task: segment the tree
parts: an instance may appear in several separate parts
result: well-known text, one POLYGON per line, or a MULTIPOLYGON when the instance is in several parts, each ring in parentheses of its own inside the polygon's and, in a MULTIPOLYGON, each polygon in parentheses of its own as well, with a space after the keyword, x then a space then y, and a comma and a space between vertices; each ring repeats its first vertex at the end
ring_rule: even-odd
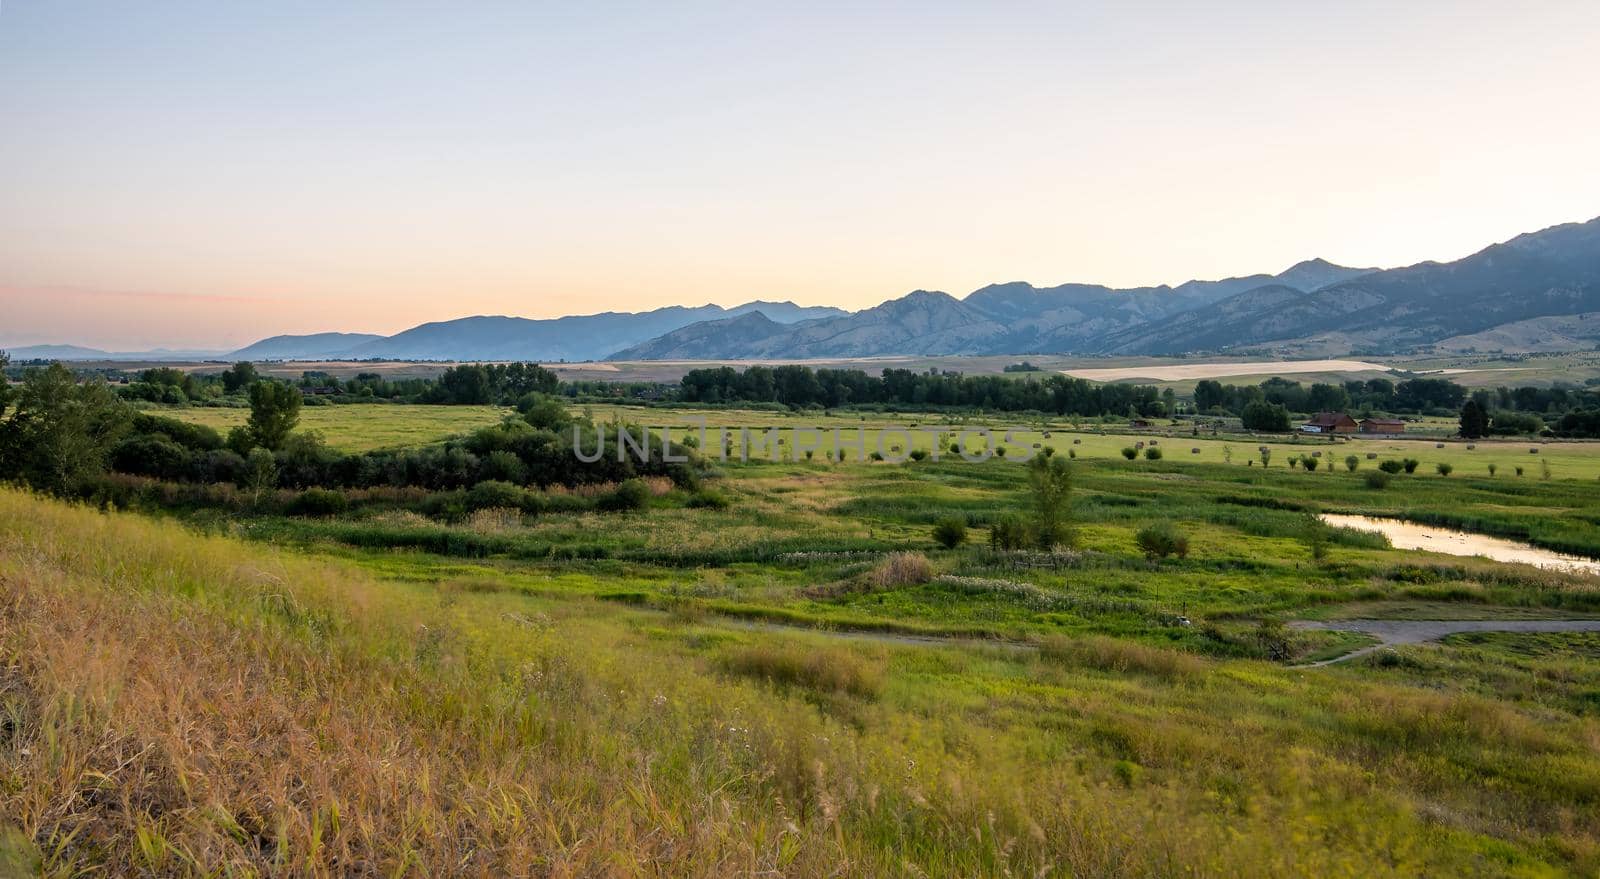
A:
POLYGON ((280 449, 298 422, 302 399, 300 392, 291 385, 273 381, 261 381, 249 387, 251 414, 246 426, 250 437, 255 445, 274 451, 280 449))
POLYGON ((1258 400, 1250 402, 1244 409, 1242 415, 1243 426, 1247 429, 1268 432, 1287 432, 1290 428, 1290 420, 1288 410, 1282 405, 1258 400))
POLYGON ((105 383, 97 379, 80 385, 71 371, 57 362, 48 368, 30 370, 22 383, 14 413, 0 428, 0 476, 19 476, 33 486, 50 491, 67 492, 104 471, 112 448, 128 430, 129 412, 105 383))
POLYGON ((1344 460, 1345 465, 1350 472, 1355 472, 1359 466, 1359 458, 1355 455, 1348 455, 1344 460))
POLYGON ((1486 436, 1489 430, 1489 417, 1487 411, 1474 399, 1469 399, 1463 406, 1460 413, 1460 435, 1465 438, 1472 439, 1486 436))
POLYGON ((965 518, 953 516, 941 519, 935 525, 933 531, 933 537, 936 542, 947 549, 954 549, 966 540, 967 528, 965 518))
POLYGON ((261 495, 277 483, 278 471, 275 458, 270 451, 259 447, 251 450, 245 460, 245 464, 240 474, 239 486, 251 493, 252 504, 258 503, 261 495))
POLYGON ((1050 550, 1059 545, 1073 546, 1077 537, 1070 523, 1072 478, 1070 466, 1066 460, 1055 457, 1036 456, 1028 462, 1029 480, 1035 519, 1035 537, 1041 549, 1050 550))
POLYGON ((1188 537, 1172 523, 1167 521, 1158 521, 1141 528, 1136 535, 1136 543, 1149 559, 1158 560, 1174 554, 1181 559, 1186 557, 1189 549, 1188 537))
POLYGON ((235 364, 220 375, 226 393, 230 394, 242 392, 261 379, 253 363, 242 361, 235 364))
POLYGON ((13 394, 9 381, 4 372, 10 361, 8 352, 0 351, 0 418, 4 417, 13 394))

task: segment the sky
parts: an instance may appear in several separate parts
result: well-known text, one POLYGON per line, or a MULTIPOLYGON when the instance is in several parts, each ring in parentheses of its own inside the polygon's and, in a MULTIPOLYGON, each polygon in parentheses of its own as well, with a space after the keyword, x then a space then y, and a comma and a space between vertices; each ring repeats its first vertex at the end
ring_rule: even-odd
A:
POLYGON ((1600 216, 1599 2, 1404 2, 807 3, 255 2, 0 0, 0 344, 76 343, 115 350, 236 347, 270 334, 340 330, 391 333, 423 322, 483 313, 537 317, 773 298, 859 309, 918 288, 966 294, 989 282, 1160 284, 1281 270, 1307 257, 1380 267, 1457 258, 1525 231, 1600 216))

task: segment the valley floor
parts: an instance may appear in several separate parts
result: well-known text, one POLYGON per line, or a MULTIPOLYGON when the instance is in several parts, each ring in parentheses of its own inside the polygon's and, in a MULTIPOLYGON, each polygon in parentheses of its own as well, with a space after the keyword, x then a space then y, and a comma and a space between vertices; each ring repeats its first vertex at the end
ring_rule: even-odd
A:
POLYGON ((1163 439, 1169 460, 1124 462, 1119 437, 1053 427, 1048 442, 1075 454, 1075 552, 993 552, 981 544, 996 517, 1026 510, 1024 468, 1006 462, 726 463, 712 484, 727 508, 693 506, 665 487, 638 513, 477 514, 453 523, 375 507, 328 519, 211 511, 109 512, 0 489, 0 853, 48 875, 1035 875, 1163 876, 1592 875, 1600 864, 1600 632, 1463 632, 1428 642, 1394 644, 1325 668, 1293 668, 1371 645, 1368 635, 1282 626, 1295 619, 1594 619, 1600 616, 1600 578, 1392 548, 1371 535, 1334 529, 1319 560, 1303 537, 1311 511, 1398 516, 1600 557, 1600 490, 1594 446, 1551 444, 1555 477, 1419 472, 1373 489, 1356 473, 1260 468, 1237 442, 1229 464, 1218 440, 1163 439), (1190 537, 1187 558, 1144 559, 1134 535, 1151 522, 1170 522, 1190 537), (954 514, 970 524, 969 542, 948 550, 932 542, 932 524, 954 514), (891 578, 885 566, 907 551, 927 565, 891 578))

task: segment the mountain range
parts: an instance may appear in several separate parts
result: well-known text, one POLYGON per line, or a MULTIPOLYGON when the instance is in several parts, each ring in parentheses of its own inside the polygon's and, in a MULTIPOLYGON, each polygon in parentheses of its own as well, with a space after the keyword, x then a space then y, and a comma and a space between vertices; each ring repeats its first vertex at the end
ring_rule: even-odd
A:
POLYGON ((1453 262, 1426 262, 1394 269, 1352 268, 1313 258, 1279 272, 1163 286, 1120 289, 1080 282, 1042 288, 1020 281, 985 286, 961 298, 921 289, 857 312, 758 300, 731 308, 674 306, 638 313, 610 312, 540 320, 501 316, 475 316, 421 325, 390 336, 338 332, 270 337, 233 352, 107 352, 73 346, 35 346, 12 350, 13 358, 116 359, 336 360, 345 359, 527 361, 804 359, 909 355, 1056 354, 1169 355, 1197 353, 1329 355, 1399 353, 1416 350, 1480 351, 1571 350, 1600 341, 1600 275, 1600 223, 1600 218, 1520 235, 1453 262))
POLYGON ((1435 346, 1456 350, 1487 350, 1510 339, 1528 345, 1552 318, 1574 346, 1591 347, 1600 336, 1600 321, 1586 319, 1586 312, 1600 311, 1600 218, 1522 235, 1452 263, 1427 262, 1389 270, 1344 267, 1319 259, 1304 261, 1278 274, 1190 282, 1174 287, 1119 289, 1077 283, 1041 289, 1022 282, 986 286, 960 300, 945 293, 920 290, 853 314, 780 325, 755 313, 684 327, 615 353, 611 359, 783 359, 893 355, 1068 354, 1159 355, 1262 352, 1303 354, 1396 353, 1435 346))

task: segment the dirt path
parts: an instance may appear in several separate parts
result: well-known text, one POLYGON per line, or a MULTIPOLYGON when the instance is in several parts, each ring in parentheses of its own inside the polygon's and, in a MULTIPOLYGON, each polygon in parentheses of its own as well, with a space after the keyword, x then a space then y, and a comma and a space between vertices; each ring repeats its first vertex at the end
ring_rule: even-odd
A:
POLYGON ((1299 668, 1314 668, 1342 662, 1388 647, 1439 640, 1453 634, 1470 632, 1535 633, 1600 631, 1600 620, 1398 620, 1354 619, 1331 621, 1299 621, 1291 624, 1294 628, 1355 632, 1366 634, 1379 639, 1378 643, 1327 660, 1295 666, 1299 668))

